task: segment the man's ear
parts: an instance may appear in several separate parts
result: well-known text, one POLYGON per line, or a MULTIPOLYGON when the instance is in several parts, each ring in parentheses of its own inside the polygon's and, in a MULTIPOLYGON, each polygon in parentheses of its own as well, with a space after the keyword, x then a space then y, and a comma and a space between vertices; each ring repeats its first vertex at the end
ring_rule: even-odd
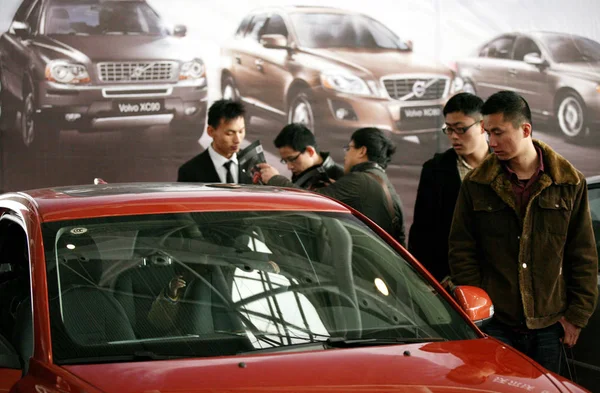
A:
POLYGON ((523 123, 521 127, 522 127, 523 131, 523 134, 525 138, 530 137, 532 132, 532 128, 531 124, 527 123, 523 123))
POLYGON ((317 154, 316 149, 312 146, 307 146, 305 150, 307 153, 308 151, 309 156, 312 157, 316 154, 317 154))
POLYGON ((367 158, 368 160, 367 147, 365 146, 361 146, 363 147, 358 148, 358 156, 361 158, 367 158))
POLYGON ((215 129, 210 125, 208 125, 207 128, 207 134, 212 138, 215 131, 215 129))

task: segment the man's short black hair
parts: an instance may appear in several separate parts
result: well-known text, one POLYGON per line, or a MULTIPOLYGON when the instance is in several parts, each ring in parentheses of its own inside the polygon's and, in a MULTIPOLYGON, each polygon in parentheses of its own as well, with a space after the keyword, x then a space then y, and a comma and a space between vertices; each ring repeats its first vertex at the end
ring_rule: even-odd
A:
POLYGON ((465 115, 473 118, 476 120, 480 120, 482 115, 482 108, 484 103, 482 99, 474 94, 463 92, 464 93, 459 93, 451 97, 443 108, 443 115, 445 116, 450 113, 461 112, 465 115))
POLYGON ((281 148, 286 146, 290 147, 294 150, 303 153, 308 146, 312 146, 318 153, 318 147, 314 135, 304 124, 298 123, 292 123, 285 126, 280 132, 274 140, 274 144, 276 148, 281 148))
POLYGON ((485 102, 482 109, 482 115, 488 115, 502 113, 504 120, 512 122, 514 127, 516 128, 520 127, 523 123, 528 123, 532 125, 532 119, 530 107, 524 98, 518 94, 512 91, 500 91, 489 97, 485 102))
POLYGON ((378 163, 381 167, 385 169, 391 160, 391 156, 395 153, 396 147, 387 135, 381 130, 375 127, 367 127, 356 130, 352 135, 351 139, 354 143, 355 147, 358 148, 365 146, 367 149, 367 155, 369 160, 378 163))
POLYGON ((227 122, 238 118, 244 116, 246 112, 244 106, 241 102, 230 100, 222 99, 214 102, 209 109, 208 114, 208 118, 207 123, 214 128, 218 128, 221 123, 221 119, 223 119, 227 122))

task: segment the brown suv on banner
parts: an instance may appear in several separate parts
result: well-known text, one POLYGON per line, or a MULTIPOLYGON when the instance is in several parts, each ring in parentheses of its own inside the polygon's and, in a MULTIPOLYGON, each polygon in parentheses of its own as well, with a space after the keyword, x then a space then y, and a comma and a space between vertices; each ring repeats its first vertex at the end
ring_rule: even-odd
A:
POLYGON ((418 57, 412 53, 412 42, 402 40, 381 23, 364 15, 328 7, 276 7, 256 10, 244 18, 235 34, 221 49, 222 62, 221 85, 224 98, 239 98, 245 102, 254 116, 273 118, 285 122, 303 122, 318 135, 327 135, 327 141, 339 147, 346 142, 350 132, 360 127, 375 126, 394 134, 403 136, 429 134, 441 128, 442 108, 447 99, 461 84, 448 67, 418 57))
POLYGON ((61 129, 76 129, 81 131, 141 128, 157 125, 166 125, 194 136, 200 136, 203 129, 207 103, 207 86, 205 66, 202 60, 193 56, 181 38, 186 35, 186 28, 180 25, 168 30, 159 16, 145 1, 88 0, 84 2, 77 0, 23 0, 13 19, 10 29, 0 37, 0 109, 3 129, 18 130, 26 146, 56 143, 61 129))

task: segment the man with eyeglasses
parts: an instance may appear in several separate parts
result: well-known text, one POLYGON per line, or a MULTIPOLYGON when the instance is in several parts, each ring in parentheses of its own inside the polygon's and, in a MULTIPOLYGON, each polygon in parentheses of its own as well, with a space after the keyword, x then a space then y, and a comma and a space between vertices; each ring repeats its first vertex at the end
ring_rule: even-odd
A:
MULTIPOLYGON (((403 245, 405 245, 405 230, 402 203, 385 171, 396 149, 395 145, 382 130, 372 127, 357 129, 352 135, 349 144, 343 148, 346 153, 344 157, 344 175, 337 181, 324 187, 318 188, 315 192, 334 198, 350 206, 368 217, 403 245)), ((259 164, 261 171, 261 178, 264 184, 290 187, 294 185, 269 164, 259 164)))
POLYGON ((410 229, 408 246, 410 251, 439 282, 450 275, 448 260, 448 241, 455 205, 463 178, 472 169, 478 167, 489 153, 489 148, 483 128, 481 109, 483 105, 482 99, 470 93, 460 93, 450 98, 444 108, 445 124, 442 130, 448 137, 452 147, 445 152, 437 154, 423 165, 417 195, 414 211, 413 223, 410 229))
POLYGON ((278 148, 281 158, 281 163, 286 165, 293 175, 291 180, 296 186, 307 189, 313 190, 325 186, 331 182, 339 179, 344 174, 344 170, 340 165, 336 164, 327 152, 320 152, 317 145, 314 135, 304 124, 293 123, 285 126, 277 136, 274 141, 275 148, 278 148))

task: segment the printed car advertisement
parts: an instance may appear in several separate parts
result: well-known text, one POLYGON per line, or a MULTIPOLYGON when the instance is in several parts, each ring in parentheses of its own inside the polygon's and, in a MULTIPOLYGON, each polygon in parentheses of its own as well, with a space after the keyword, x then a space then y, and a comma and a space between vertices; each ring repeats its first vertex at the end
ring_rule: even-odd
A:
POLYGON ((261 139, 268 161, 287 174, 271 141, 287 122, 302 122, 315 132, 320 149, 330 152, 335 161, 343 161, 343 147, 354 129, 373 125, 387 132, 399 147, 387 172, 402 197, 409 226, 421 165, 433 154, 449 147, 446 136, 440 132, 443 105, 455 92, 470 91, 484 98, 502 89, 516 90, 529 101, 534 117, 534 134, 569 159, 587 176, 597 173, 598 127, 600 116, 600 32, 596 18, 600 5, 590 0, 565 8, 563 1, 546 1, 541 9, 527 2, 425 1, 373 2, 323 1, 230 2, 221 4, 183 0, 110 1, 102 0, 3 0, 0 24, 0 94, 1 152, 0 189, 6 191, 58 185, 91 183, 95 177, 110 182, 149 181, 175 181, 178 166, 207 147, 211 140, 205 133, 206 112, 211 103, 223 97, 242 100, 248 111, 246 144, 261 139))

